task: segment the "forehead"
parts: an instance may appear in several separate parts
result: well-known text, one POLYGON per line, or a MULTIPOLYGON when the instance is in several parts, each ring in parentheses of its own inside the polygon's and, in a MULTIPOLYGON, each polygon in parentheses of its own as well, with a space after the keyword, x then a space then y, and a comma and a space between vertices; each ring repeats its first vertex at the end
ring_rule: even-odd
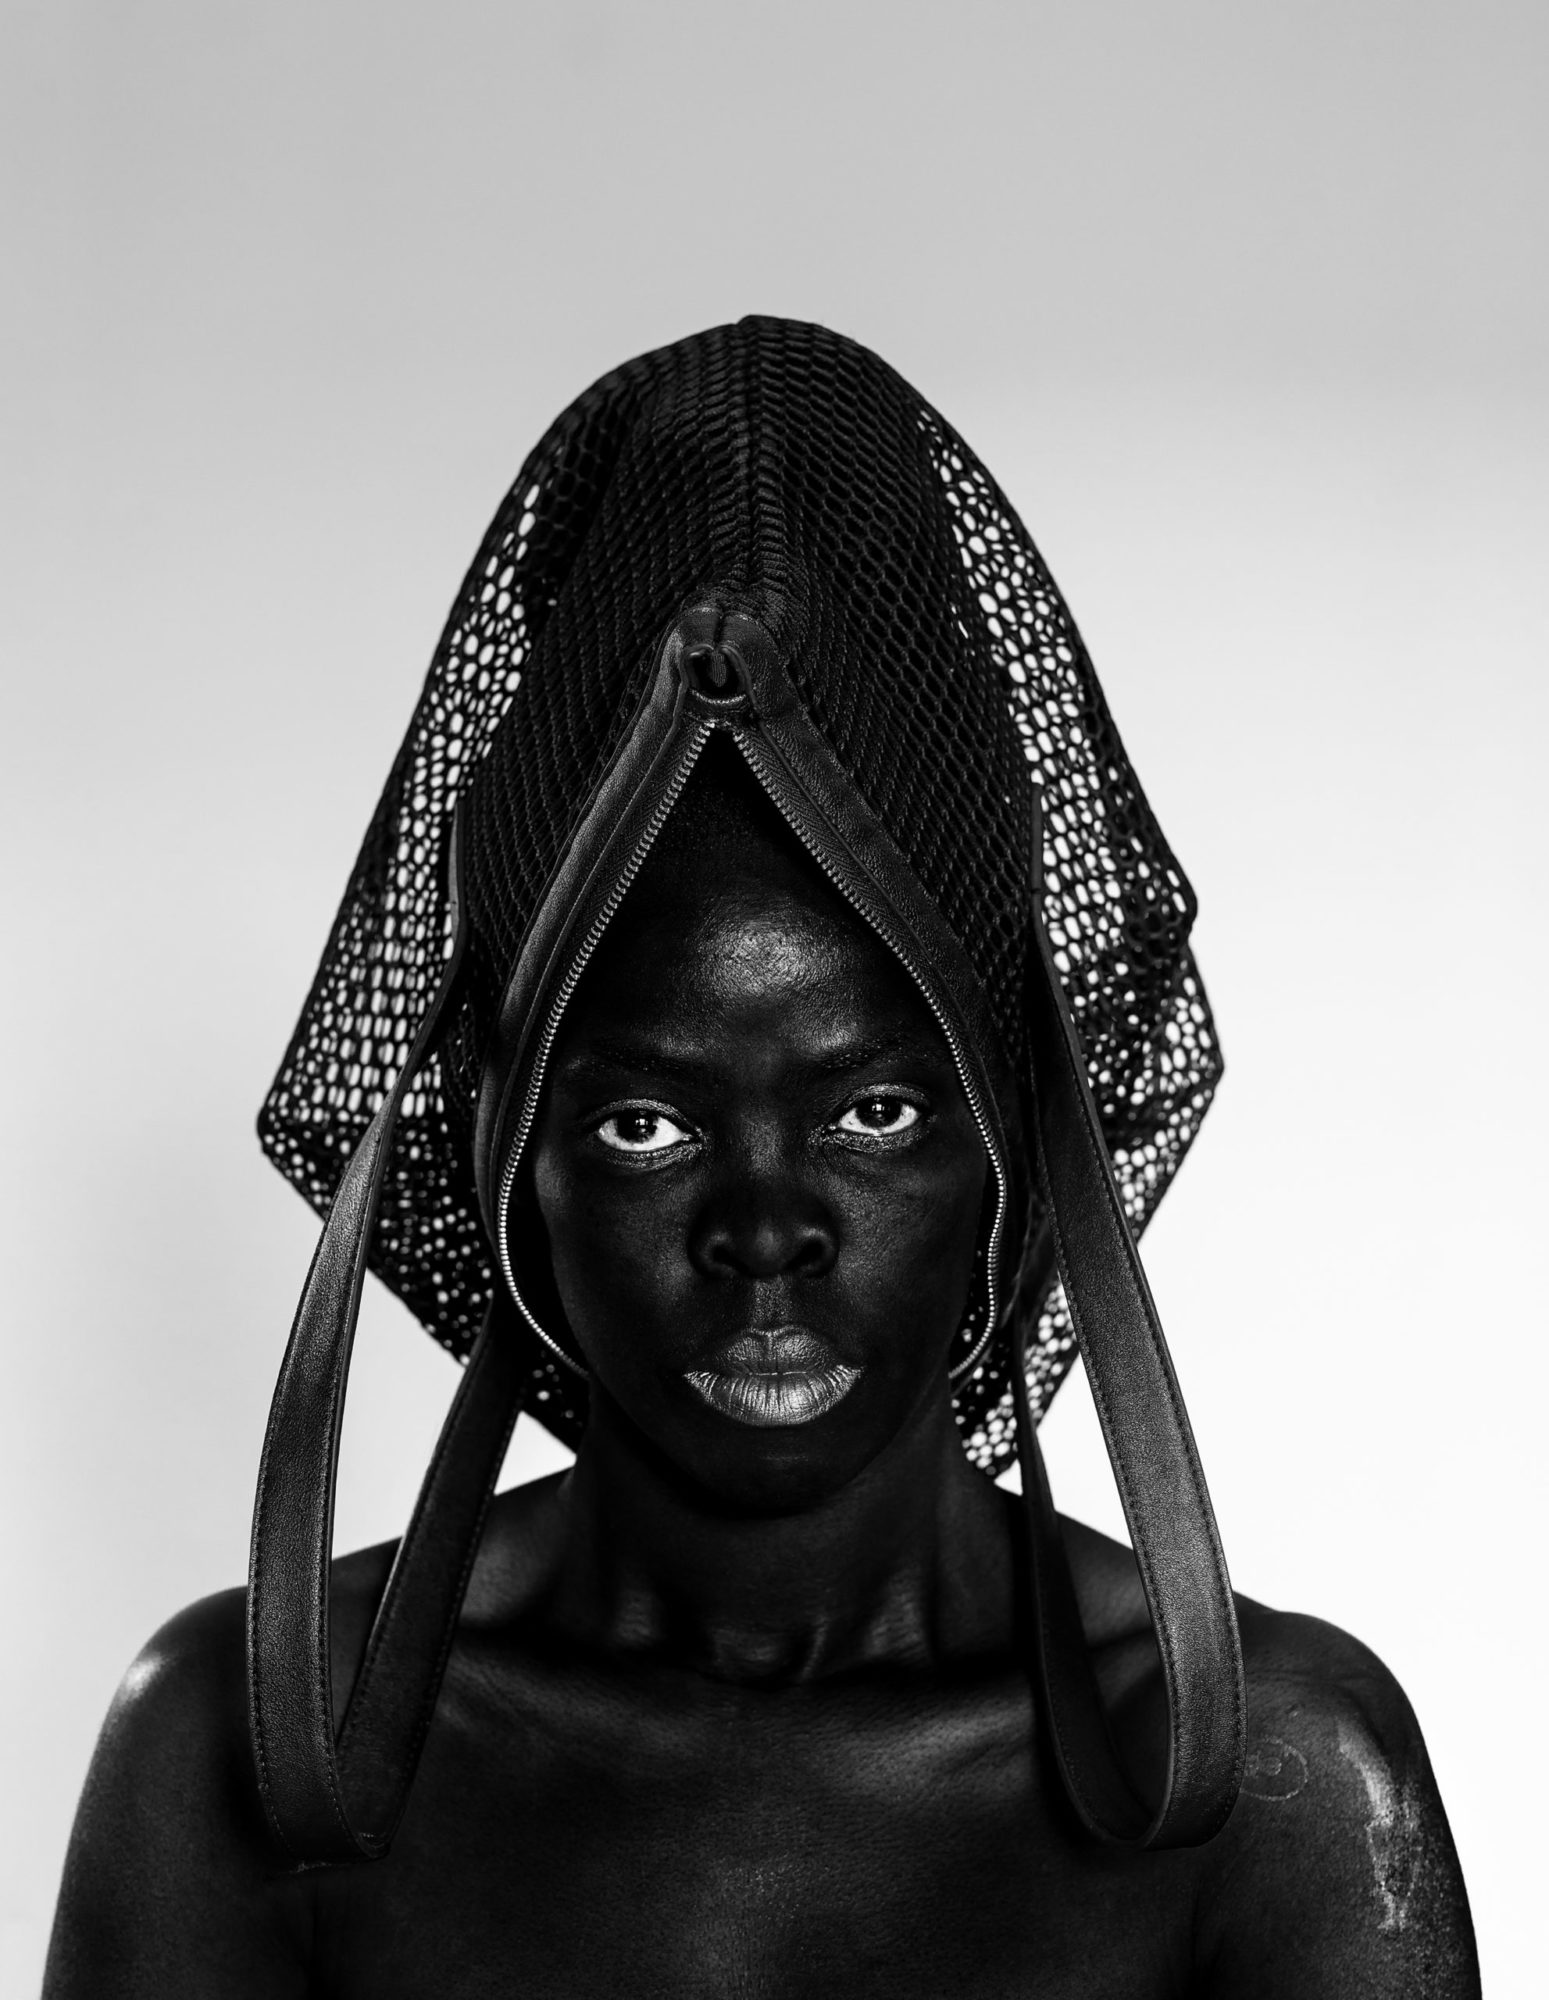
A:
POLYGON ((945 1046, 932 1015, 898 959, 820 873, 785 854, 743 850, 735 855, 676 856, 642 872, 606 931, 567 1010, 562 1039, 572 1049, 584 1039, 652 1036, 664 1045, 718 1038, 760 1046, 797 1043, 810 1058, 881 1038, 945 1046))

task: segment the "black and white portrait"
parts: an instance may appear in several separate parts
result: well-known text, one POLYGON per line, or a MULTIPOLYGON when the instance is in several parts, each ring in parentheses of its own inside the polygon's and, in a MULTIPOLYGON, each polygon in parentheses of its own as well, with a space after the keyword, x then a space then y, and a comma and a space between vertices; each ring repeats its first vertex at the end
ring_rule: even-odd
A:
POLYGON ((1549 26, 1524 5, 1251 9, 623 5, 225 10, 150 4, 13 9, 3 70, 10 228, 3 467, 7 981, 3 1990, 52 2000, 369 1995, 1473 1996, 1537 1990, 1531 1728, 1543 1659, 1541 1190, 1544 805, 1549 26))

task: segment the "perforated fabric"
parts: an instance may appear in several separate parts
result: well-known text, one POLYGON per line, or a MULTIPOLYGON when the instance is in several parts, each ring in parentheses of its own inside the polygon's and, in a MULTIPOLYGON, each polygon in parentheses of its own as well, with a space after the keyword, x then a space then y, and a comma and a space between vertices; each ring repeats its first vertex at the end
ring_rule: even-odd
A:
MULTIPOLYGON (((666 626, 688 600, 711 589, 734 593, 775 636, 809 714, 968 952, 989 996, 1007 1060, 1025 1069, 1022 989, 1034 892, 1032 789, 1042 794, 1045 912, 1131 1228, 1142 1230, 1196 1133, 1222 1067, 1207 1002, 1187 944, 1195 902, 1131 771, 1077 630, 1025 529, 987 472, 942 418, 875 355, 812 325, 750 318, 628 362, 582 395, 540 441, 494 519, 459 595, 360 855, 297 1031, 259 1119, 262 1142, 278 1166, 321 1210, 393 1079, 433 992, 448 943, 444 847, 453 804, 468 791, 470 968, 465 1001, 403 1110, 371 1265, 449 1349, 466 1354, 497 1278, 474 1189, 469 1136, 485 1041, 510 967, 556 863, 635 711, 666 626)), ((957 1387, 955 1407, 970 1458, 993 1473, 1015 1452, 1009 1340, 1002 1335, 957 1387)), ((1021 1302, 1039 1315, 1027 1386, 1041 1413, 1073 1358, 1069 1323, 1060 1293, 1021 1302)), ((527 1406, 570 1445, 585 1423, 585 1383, 545 1360, 527 1406)), ((1035 1195, 1014 1222, 1032 1242, 1041 1219, 1035 1195)))

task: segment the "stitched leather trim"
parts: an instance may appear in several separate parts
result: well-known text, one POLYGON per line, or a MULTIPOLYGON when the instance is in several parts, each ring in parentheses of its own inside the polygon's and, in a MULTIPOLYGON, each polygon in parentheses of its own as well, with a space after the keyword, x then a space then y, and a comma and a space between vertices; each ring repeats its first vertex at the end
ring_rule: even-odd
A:
POLYGON ((457 876, 461 826, 453 826, 453 952, 402 1073, 344 1172, 303 1291, 273 1400, 260 1467, 253 1526, 247 1616, 249 1719, 259 1790, 266 1816, 281 1845, 304 1865, 374 1858, 385 1852, 404 1805, 440 1684, 487 1503, 531 1367, 525 1347, 492 1309, 446 1421, 431 1468, 378 1609, 341 1738, 335 1744, 330 1636, 330 1581, 334 1494, 346 1386, 366 1261, 397 1115, 455 991, 466 943, 457 876))
POLYGON ((578 955, 580 945, 615 886, 682 751, 682 726, 686 719, 702 730, 704 723, 684 715, 684 686, 677 662, 682 641, 676 626, 660 650, 657 665, 635 720, 592 797, 546 889, 507 984, 485 1061, 475 1118, 474 1163, 481 1212, 492 1243, 499 1250, 498 1188, 520 1115, 535 1043, 545 1024, 551 996, 578 955))
POLYGON ((1117 1195, 1077 1039, 1041 924, 1030 954, 1028 1009, 1033 1056, 1038 1170, 1052 1222, 1057 1260, 1142 1578, 1161 1660, 1169 1714, 1169 1774, 1154 1813, 1139 1807, 1115 1762, 1075 1610, 1075 1600, 1024 1397, 1018 1400, 1019 1439, 1034 1548, 1043 1675, 1059 1759, 1076 1809, 1094 1835, 1121 1844, 1156 1848, 1201 1844, 1223 1826, 1237 1798, 1245 1753, 1245 1687, 1234 1600, 1203 1472, 1155 1307, 1117 1195))
POLYGON ((998 1190, 996 1298, 1003 1312, 1015 1273, 1003 1225, 1013 1205, 1008 1179, 1013 1159, 1007 1141, 1007 1107, 1017 1103, 1014 1076, 1004 1057, 988 999, 970 959, 891 838, 807 714, 771 641, 753 620, 734 612, 723 618, 719 638, 745 674, 750 713, 736 728, 745 756, 806 843, 877 932, 903 958, 945 1025, 985 1124, 998 1190))

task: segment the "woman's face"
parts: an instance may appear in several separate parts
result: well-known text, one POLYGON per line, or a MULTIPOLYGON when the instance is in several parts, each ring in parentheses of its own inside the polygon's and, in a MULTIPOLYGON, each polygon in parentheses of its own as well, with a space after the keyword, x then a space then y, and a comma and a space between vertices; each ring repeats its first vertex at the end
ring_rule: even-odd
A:
POLYGON ((948 1352, 969 1296, 988 1160, 946 1041, 903 967, 822 879, 771 843, 743 843, 715 854, 655 856, 627 895, 566 1011, 546 1080, 534 1144, 532 1190, 549 1242, 557 1302, 599 1388, 677 1468, 726 1502, 759 1511, 800 1510, 837 1492, 947 1391, 948 1352))

